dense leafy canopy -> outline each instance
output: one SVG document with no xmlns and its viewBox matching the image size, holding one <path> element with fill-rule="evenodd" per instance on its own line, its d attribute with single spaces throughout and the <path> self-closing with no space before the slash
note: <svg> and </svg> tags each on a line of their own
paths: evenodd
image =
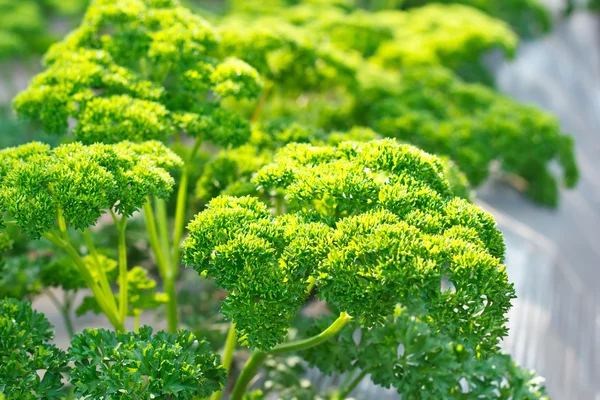
<svg viewBox="0 0 600 400">
<path fill-rule="evenodd" d="M 464 82 L 457 73 L 469 79 L 489 81 L 481 61 L 483 54 L 495 48 L 503 48 L 510 56 L 516 45 L 516 38 L 506 25 L 466 6 L 435 4 L 403 11 L 388 10 L 376 12 L 306 2 L 297 5 L 266 10 L 260 7 L 248 14 L 240 11 L 224 19 L 218 26 L 225 32 L 260 32 L 261 39 L 249 40 L 256 49 L 243 46 L 237 55 L 258 69 L 275 83 L 262 107 L 261 121 L 268 123 L 282 118 L 327 131 L 345 131 L 356 125 L 370 127 L 382 135 L 396 138 L 438 155 L 448 156 L 464 171 L 472 185 L 479 186 L 499 164 L 502 171 L 520 177 L 529 196 L 540 203 L 552 206 L 557 204 L 560 184 L 573 188 L 578 178 L 572 140 L 564 134 L 555 118 L 533 107 L 519 104 L 482 85 Z M 282 31 L 293 31 L 297 37 L 311 37 L 311 46 L 335 54 L 341 53 L 348 69 L 332 69 L 328 85 L 305 87 L 292 86 L 285 78 L 299 74 L 286 70 L 285 65 L 299 66 L 306 64 L 290 56 L 280 57 L 281 49 L 268 44 Z M 562 178 L 551 172 L 551 165 L 557 162 L 563 168 Z M 272 71 L 287 71 L 279 77 Z M 306 78 L 295 82 L 310 82 Z"/>
<path fill-rule="evenodd" d="M 148 399 L 168 397 L 183 399 L 203 398 L 220 389 L 225 380 L 225 371 L 220 365 L 220 358 L 212 352 L 207 342 L 198 339 L 190 332 L 182 330 L 175 334 L 160 332 L 153 334 L 151 327 L 141 327 L 138 333 L 117 333 L 100 329 L 88 329 L 74 336 L 68 355 L 74 366 L 71 372 L 71 382 L 74 386 L 76 395 L 86 399 L 110 398 L 128 400 Z"/>
<path fill-rule="evenodd" d="M 98 0 L 89 7 L 81 26 L 51 48 L 45 58 L 47 70 L 35 78 L 30 87 L 15 100 L 16 109 L 20 116 L 41 121 L 46 132 L 53 134 L 65 134 L 69 128 L 69 119 L 78 120 L 72 131 L 78 140 L 85 142 L 117 142 L 123 140 L 165 140 L 169 135 L 181 132 L 225 145 L 244 142 L 250 132 L 249 124 L 239 116 L 221 105 L 223 98 L 252 98 L 260 93 L 262 82 L 255 69 L 240 60 L 219 57 L 219 42 L 215 31 L 205 20 L 179 5 L 177 1 L 131 0 L 124 1 Z"/>
<path fill-rule="evenodd" d="M 438 3 L 458 3 L 470 6 L 481 10 L 496 18 L 507 21 L 521 36 L 528 37 L 536 36 L 549 31 L 552 27 L 552 17 L 549 10 L 538 0 L 508 0 L 504 1 L 486 0 L 434 0 Z M 402 7 L 419 7 L 432 1 L 430 0 L 403 0 L 399 2 Z"/>
<path fill-rule="evenodd" d="M 519 368 L 508 355 L 498 353 L 487 358 L 480 357 L 473 349 L 466 347 L 444 335 L 433 334 L 427 324 L 413 317 L 404 309 L 398 308 L 385 324 L 371 329 L 362 329 L 355 324 L 346 326 L 339 336 L 316 348 L 300 353 L 303 358 L 326 374 L 348 372 L 358 368 L 368 371 L 373 382 L 388 388 L 393 387 L 407 399 L 503 399 L 526 400 L 547 399 L 542 379 L 534 375 L 532 371 Z M 316 334 L 329 325 L 331 318 L 322 318 L 307 334 Z"/>
<path fill-rule="evenodd" d="M 381 324 L 400 302 L 417 315 L 426 315 L 432 328 L 448 334 L 461 336 L 464 342 L 480 348 L 483 353 L 494 349 L 505 332 L 505 315 L 514 293 L 501 264 L 505 246 L 492 218 L 465 200 L 454 197 L 450 184 L 444 177 L 443 163 L 437 158 L 391 139 L 366 143 L 346 142 L 336 147 L 319 147 L 293 143 L 279 152 L 275 162 L 259 171 L 256 182 L 266 189 L 284 188 L 289 207 L 287 215 L 273 217 L 265 205 L 252 198 L 220 197 L 210 202 L 207 210 L 199 214 L 189 226 L 190 235 L 183 246 L 185 263 L 216 279 L 216 284 L 230 292 L 223 306 L 223 313 L 235 321 L 244 341 L 252 348 L 268 349 L 283 340 L 291 318 L 304 301 L 308 278 L 316 278 L 320 296 L 335 308 L 350 313 L 363 326 L 371 327 Z M 448 277 L 457 290 L 453 292 L 440 291 L 442 277 Z"/>
<path fill-rule="evenodd" d="M 114 145 L 97 144 L 86 146 L 79 143 L 66 144 L 53 149 L 46 145 L 36 142 L 0 151 L 0 210 L 12 217 L 25 234 L 36 239 L 57 225 L 57 219 L 63 216 L 67 226 L 82 229 L 94 224 L 104 212 L 113 208 L 120 214 L 129 215 L 143 206 L 148 196 L 152 195 L 164 198 L 171 192 L 174 181 L 167 171 L 181 165 L 180 158 L 160 143 L 151 141 L 137 144 L 124 141 Z"/>
<path fill-rule="evenodd" d="M 49 343 L 54 337 L 51 325 L 43 315 L 32 309 L 30 303 L 22 302 L 12 299 L 1 299 L 0 304 L 0 366 L 0 392 L 6 396 L 7 400 L 32 400 L 41 399 L 56 400 L 62 398 L 60 390 L 63 385 L 61 372 L 66 370 L 67 360 L 65 354 L 59 349 Z"/>
</svg>

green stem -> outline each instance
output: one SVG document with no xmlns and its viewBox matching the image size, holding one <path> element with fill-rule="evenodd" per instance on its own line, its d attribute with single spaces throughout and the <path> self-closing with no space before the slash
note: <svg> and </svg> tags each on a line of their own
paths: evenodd
<svg viewBox="0 0 600 400">
<path fill-rule="evenodd" d="M 154 202 L 156 209 L 156 218 L 158 229 L 159 240 L 163 254 L 169 254 L 169 250 L 170 246 L 169 242 L 168 225 L 168 220 L 165 200 L 156 197 Z"/>
<path fill-rule="evenodd" d="M 83 260 L 75 248 L 69 242 L 62 239 L 58 233 L 52 232 L 48 232 L 43 235 L 45 238 L 64 250 L 70 257 L 78 268 L 87 286 L 91 289 L 98 304 L 113 326 L 118 331 L 125 331 L 124 325 L 118 317 L 118 310 L 111 307 L 103 292 L 94 279 Z"/>
<path fill-rule="evenodd" d="M 163 280 L 165 291 L 168 297 L 167 306 L 167 314 L 168 328 L 171 333 L 176 333 L 178 325 L 177 300 L 175 286 L 175 280 L 173 276 L 171 267 L 168 263 L 168 259 L 163 252 L 163 248 L 160 244 L 160 241 L 157 230 L 156 223 L 150 200 L 149 198 L 144 207 L 144 212 L 149 241 L 156 258 L 159 272 Z"/>
<path fill-rule="evenodd" d="M 68 241 L 68 236 L 67 227 L 62 208 L 58 207 L 57 208 L 57 217 L 59 229 L 63 240 Z"/>
<path fill-rule="evenodd" d="M 293 341 L 276 346 L 270 353 L 272 355 L 278 355 L 289 352 L 305 350 L 319 345 L 325 342 L 339 333 L 339 332 L 348 322 L 352 320 L 351 316 L 345 312 L 341 312 L 340 315 L 329 327 L 319 334 L 310 338 Z"/>
<path fill-rule="evenodd" d="M 352 317 L 343 311 L 338 318 L 326 329 L 318 335 L 309 338 L 282 344 L 276 347 L 268 353 L 262 352 L 254 352 L 247 362 L 236 382 L 235 386 L 231 395 L 230 400 L 241 400 L 251 379 L 253 378 L 267 356 L 272 355 L 278 355 L 289 352 L 305 350 L 319 345 L 325 342 L 338 333 L 352 318 Z"/>
<path fill-rule="evenodd" d="M 343 388 L 335 398 L 344 399 L 350 395 L 351 393 L 365 377 L 367 375 L 371 372 L 371 369 L 367 368 L 367 369 L 362 370 L 351 382 L 344 390 Z"/>
<path fill-rule="evenodd" d="M 222 358 L 222 364 L 228 374 L 230 371 L 234 353 L 236 346 L 237 342 L 237 338 L 235 328 L 235 324 L 232 323 L 230 327 L 224 348 Z M 210 400 L 221 400 L 224 391 L 219 391 L 214 393 L 210 398 Z"/>
<path fill-rule="evenodd" d="M 230 397 L 230 400 L 242 400 L 247 387 L 249 383 L 255 375 L 258 370 L 262 364 L 269 354 L 264 352 L 254 352 L 250 358 L 245 365 L 240 375 L 237 380 L 233 390 Z"/>
<path fill-rule="evenodd" d="M 90 232 L 87 227 L 83 232 L 83 236 L 89 253 L 93 258 L 96 269 L 97 275 L 99 279 L 100 285 L 112 307 L 115 309 L 117 309 L 115 298 L 107 278 L 106 272 L 100 262 L 97 251 L 93 243 L 92 237 Z"/>
<path fill-rule="evenodd" d="M 308 285 L 306 290 L 306 294 L 309 295 L 310 295 L 316 284 L 316 278 L 312 276 L 308 278 Z"/>
<path fill-rule="evenodd" d="M 123 215 L 118 225 L 118 230 L 119 234 L 118 241 L 119 267 L 119 313 L 121 321 L 124 323 L 127 317 L 128 311 L 128 280 L 127 271 L 128 273 L 127 260 L 126 233 L 127 218 Z"/>
<path fill-rule="evenodd" d="M 151 205 L 149 198 L 143 207 L 145 220 L 146 230 L 148 234 L 150 245 L 152 249 L 155 256 L 158 268 L 160 274 L 162 279 L 166 277 L 168 268 L 166 259 L 161 247 L 157 231 L 156 224 L 153 211 Z"/>
<path fill-rule="evenodd" d="M 167 308 L 167 315 L 168 329 L 170 333 L 176 333 L 178 328 L 178 318 L 177 295 L 175 282 L 175 278 L 169 274 L 164 280 L 164 288 L 166 293 L 168 297 Z"/>
<path fill-rule="evenodd" d="M 201 142 L 200 138 L 197 138 L 188 160 L 186 162 L 183 168 L 177 197 L 175 221 L 173 236 L 173 256 L 171 265 L 176 278 L 179 271 L 180 261 L 180 247 L 184 229 L 187 203 L 187 195 L 189 183 L 189 177 L 191 165 L 195 158 L 200 146 Z"/>
<path fill-rule="evenodd" d="M 273 87 L 273 82 L 268 81 L 265 85 L 265 86 L 258 103 L 251 117 L 250 121 L 251 123 L 256 122 L 262 112 L 262 110 L 267 99 Z"/>
<path fill-rule="evenodd" d="M 137 333 L 139 331 L 140 323 L 140 315 L 138 314 L 136 314 L 134 318 L 134 331 Z"/>
</svg>

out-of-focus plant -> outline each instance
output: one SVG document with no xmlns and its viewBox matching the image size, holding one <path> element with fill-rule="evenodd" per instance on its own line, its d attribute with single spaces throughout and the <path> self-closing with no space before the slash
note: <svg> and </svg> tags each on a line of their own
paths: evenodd
<svg viewBox="0 0 600 400">
<path fill-rule="evenodd" d="M 473 186 L 479 186 L 499 164 L 501 171 L 518 178 L 512 180 L 535 201 L 550 206 L 558 204 L 559 186 L 573 187 L 578 179 L 572 140 L 564 134 L 555 118 L 533 107 L 519 104 L 481 85 L 463 82 L 450 69 L 465 73 L 465 66 L 478 64 L 483 53 L 493 48 L 502 47 L 509 55 L 515 50 L 516 38 L 507 26 L 476 10 L 460 5 L 430 5 L 405 11 L 384 11 L 372 13 L 334 6 L 316 6 L 310 2 L 294 6 L 277 8 L 278 19 L 271 15 L 237 13 L 223 21 L 224 30 L 234 31 L 233 25 L 272 39 L 288 25 L 312 38 L 311 45 L 316 48 L 336 48 L 345 54 L 346 65 L 355 73 L 351 77 L 338 71 L 331 76 L 346 78 L 331 80 L 334 84 L 327 87 L 307 88 L 300 93 L 277 89 L 266 91 L 257 120 L 268 123 L 272 119 L 299 121 L 314 129 L 345 131 L 357 125 L 370 127 L 380 134 L 400 139 L 433 153 L 449 157 L 464 171 Z M 241 48 L 237 54 L 271 78 L 275 88 L 287 86 L 272 71 L 277 70 L 280 50 L 258 45 L 251 51 Z M 563 168 L 562 178 L 555 175 L 549 167 L 557 161 Z M 264 43 L 256 38 L 252 42 Z"/>
<path fill-rule="evenodd" d="M 39 54 L 46 50 L 51 43 L 57 39 L 50 29 L 52 18 L 81 13 L 87 4 L 87 0 L 67 0 L 63 1 L 53 0 L 21 0 L 17 1 L 7 0 L 0 0 L 0 59 L 6 59 L 27 56 L 33 54 Z"/>
</svg>

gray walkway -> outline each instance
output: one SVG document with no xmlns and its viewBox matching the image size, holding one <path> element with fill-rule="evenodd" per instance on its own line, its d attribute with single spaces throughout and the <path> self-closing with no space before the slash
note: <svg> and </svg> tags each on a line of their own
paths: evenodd
<svg viewBox="0 0 600 400">
<path fill-rule="evenodd" d="M 519 100 L 536 104 L 558 116 L 564 128 L 574 136 L 581 175 L 577 189 L 562 192 L 560 205 L 556 211 L 537 207 L 509 188 L 499 183 L 489 185 L 480 192 L 479 198 L 489 204 L 488 209 L 495 214 L 506 235 L 508 250 L 507 263 L 509 275 L 515 283 L 519 297 L 511 313 L 510 335 L 503 345 L 522 364 L 535 369 L 546 378 L 550 393 L 555 400 L 600 400 L 600 315 L 598 287 L 600 275 L 600 20 L 598 16 L 576 14 L 563 23 L 547 38 L 522 45 L 515 61 L 502 67 L 498 72 L 499 86 L 504 92 Z"/>
</svg>

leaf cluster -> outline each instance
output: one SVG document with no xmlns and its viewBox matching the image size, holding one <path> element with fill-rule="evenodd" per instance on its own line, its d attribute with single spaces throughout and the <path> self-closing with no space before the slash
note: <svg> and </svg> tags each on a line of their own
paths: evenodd
<svg viewBox="0 0 600 400">
<path fill-rule="evenodd" d="M 230 292 L 222 307 L 223 314 L 235 322 L 244 342 L 252 348 L 267 350 L 283 340 L 293 316 L 306 298 L 309 279 L 315 279 L 320 297 L 337 309 L 349 312 L 362 326 L 371 327 L 382 324 L 398 302 L 405 305 L 415 314 L 427 319 L 434 330 L 463 337 L 464 342 L 480 347 L 482 352 L 493 351 L 505 332 L 505 315 L 515 294 L 502 265 L 504 244 L 492 218 L 467 201 L 454 197 L 450 184 L 444 177 L 444 165 L 438 158 L 392 140 L 382 140 L 365 143 L 345 142 L 336 147 L 322 147 L 292 143 L 279 152 L 274 162 L 260 171 L 254 181 L 267 190 L 284 189 L 289 207 L 287 215 L 273 217 L 265 205 L 254 198 L 217 197 L 188 226 L 190 234 L 183 246 L 184 263 L 216 280 L 218 286 Z M 443 277 L 450 279 L 457 291 L 451 292 L 439 290 Z"/>
<path fill-rule="evenodd" d="M 252 98 L 260 93 L 262 82 L 255 69 L 237 59 L 219 57 L 220 42 L 214 29 L 203 19 L 182 6 L 175 0 L 164 1 L 142 0 L 98 0 L 89 7 L 79 28 L 70 33 L 63 41 L 52 46 L 45 58 L 46 70 L 35 78 L 30 87 L 16 98 L 14 103 L 17 113 L 22 117 L 41 122 L 46 132 L 58 135 L 64 134 L 70 129 L 69 120 L 76 119 L 72 132 L 79 141 L 91 143 L 99 141 L 109 143 L 125 140 L 163 140 L 180 132 L 225 145 L 245 142 L 250 133 L 249 124 L 236 113 L 222 106 L 223 98 Z"/>
<path fill-rule="evenodd" d="M 303 3 L 295 6 L 278 8 L 274 15 L 313 37 L 314 42 L 339 49 L 353 68 L 354 74 L 351 86 L 342 82 L 327 90 L 305 90 L 301 95 L 274 91 L 264 107 L 263 120 L 286 118 L 328 131 L 345 131 L 356 125 L 369 127 L 385 136 L 394 137 L 428 151 L 454 160 L 473 186 L 478 186 L 488 177 L 492 168 L 500 162 L 503 171 L 522 178 L 524 188 L 533 200 L 553 207 L 558 203 L 559 186 L 573 187 L 578 179 L 572 140 L 562 130 L 556 119 L 533 107 L 519 104 L 481 85 L 468 83 L 460 79 L 457 73 L 470 77 L 471 71 L 482 71 L 481 58 L 487 51 L 501 47 L 511 56 L 516 46 L 516 37 L 505 24 L 465 5 L 432 4 L 403 11 L 390 10 L 374 12 Z M 254 20 L 264 32 L 264 25 L 254 13 L 244 19 L 238 15 L 234 17 L 250 27 Z M 557 162 L 563 168 L 563 178 L 552 172 L 550 166 Z M 247 57 L 249 64 L 262 63 Z"/>
<path fill-rule="evenodd" d="M 454 3 L 466 5 L 480 10 L 490 15 L 495 18 L 506 21 L 521 37 L 530 38 L 549 32 L 553 27 L 552 16 L 549 10 L 538 0 L 512 0 L 499 2 L 492 0 L 436 0 L 435 3 Z M 403 8 L 421 7 L 432 2 L 429 0 L 403 0 L 399 3 Z"/>
<path fill-rule="evenodd" d="M 368 371 L 373 382 L 387 388 L 394 387 L 406 399 L 463 399 L 467 398 L 488 399 L 508 398 L 520 400 L 548 399 L 542 379 L 535 376 L 533 372 L 517 366 L 507 354 L 498 353 L 484 358 L 475 350 L 465 346 L 447 336 L 436 334 L 423 322 L 409 314 L 406 309 L 398 308 L 394 314 L 389 316 L 385 324 L 371 329 L 364 329 L 355 324 L 347 325 L 337 337 L 316 348 L 299 353 L 311 366 L 317 367 L 325 374 L 352 372 L 358 369 Z M 306 334 L 315 334 L 331 323 L 330 317 L 320 319 Z"/>
<path fill-rule="evenodd" d="M 181 165 L 181 160 L 161 143 L 153 141 L 137 144 L 125 141 L 114 145 L 96 144 L 86 146 L 79 143 L 66 144 L 53 149 L 46 145 L 36 142 L 0 151 L 0 210 L 12 217 L 27 236 L 37 238 L 55 227 L 58 219 L 63 217 L 68 227 L 83 229 L 95 224 L 102 213 L 113 208 L 119 213 L 128 216 L 143 206 L 148 196 L 167 197 L 173 188 L 174 181 L 167 171 Z"/>
<path fill-rule="evenodd" d="M 175 334 L 163 332 L 153 333 L 151 327 L 141 327 L 138 333 L 118 333 L 101 329 L 88 329 L 74 336 L 68 354 L 70 359 L 75 364 L 69 376 L 78 397 L 95 399 L 99 398 L 112 399 L 135 400 L 171 397 L 181 399 L 190 399 L 209 396 L 213 392 L 220 390 L 225 380 L 225 371 L 220 365 L 220 358 L 210 351 L 208 343 L 195 337 L 192 333 L 182 330 Z"/>
<path fill-rule="evenodd" d="M 0 304 L 0 366 L 0 393 L 4 394 L 8 400 L 61 399 L 62 395 L 60 391 L 63 385 L 61 373 L 66 370 L 67 362 L 66 355 L 59 349 L 49 343 L 54 337 L 51 325 L 43 315 L 31 309 L 31 304 L 11 299 L 1 299 Z"/>
</svg>

